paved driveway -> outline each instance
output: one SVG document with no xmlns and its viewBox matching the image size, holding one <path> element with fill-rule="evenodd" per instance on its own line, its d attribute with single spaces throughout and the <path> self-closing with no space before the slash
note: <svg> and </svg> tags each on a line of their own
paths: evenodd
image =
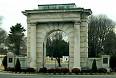
<svg viewBox="0 0 116 78">
<path fill-rule="evenodd" d="M 116 75 L 47 75 L 33 74 L 19 74 L 11 73 L 13 74 L 9 73 L 0 73 L 0 78 L 116 78 Z"/>
</svg>

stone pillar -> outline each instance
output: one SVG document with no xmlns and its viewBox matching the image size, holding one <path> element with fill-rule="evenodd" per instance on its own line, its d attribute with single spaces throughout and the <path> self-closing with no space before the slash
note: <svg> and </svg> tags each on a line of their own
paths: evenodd
<svg viewBox="0 0 116 78">
<path fill-rule="evenodd" d="M 82 68 L 87 67 L 88 61 L 87 63 L 88 57 L 88 24 L 87 20 L 88 20 L 86 15 L 83 15 L 81 19 L 80 33 L 80 45 L 81 43 L 80 48 L 80 54 L 81 52 L 80 56 L 81 54 L 80 58 L 82 59 L 80 59 L 81 63 L 81 66 Z"/>
<path fill-rule="evenodd" d="M 80 68 L 80 23 L 79 22 L 75 22 L 74 25 L 74 64 L 73 68 Z"/>
<path fill-rule="evenodd" d="M 31 68 L 35 68 L 36 70 L 36 24 L 32 23 L 34 24 L 31 24 L 31 28 L 30 31 L 31 29 L 30 38 L 30 66 Z"/>
</svg>

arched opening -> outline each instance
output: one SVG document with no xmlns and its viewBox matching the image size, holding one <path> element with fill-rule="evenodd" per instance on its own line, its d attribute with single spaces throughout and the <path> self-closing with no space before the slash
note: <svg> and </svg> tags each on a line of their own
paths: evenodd
<svg viewBox="0 0 116 78">
<path fill-rule="evenodd" d="M 68 35 L 64 32 L 60 30 L 56 30 L 54 31 L 53 31 L 47 35 L 46 40 L 46 47 L 45 45 L 46 49 L 46 56 L 45 54 L 46 58 L 46 66 L 49 68 L 64 67 L 68 68 L 69 66 L 69 46 Z"/>
</svg>

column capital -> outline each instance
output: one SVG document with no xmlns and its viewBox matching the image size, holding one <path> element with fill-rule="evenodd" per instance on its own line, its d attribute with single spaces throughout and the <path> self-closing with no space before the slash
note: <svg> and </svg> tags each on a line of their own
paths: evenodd
<svg viewBox="0 0 116 78">
<path fill-rule="evenodd" d="M 81 23 L 81 21 L 75 21 L 74 24 L 76 25 L 80 25 Z"/>
</svg>

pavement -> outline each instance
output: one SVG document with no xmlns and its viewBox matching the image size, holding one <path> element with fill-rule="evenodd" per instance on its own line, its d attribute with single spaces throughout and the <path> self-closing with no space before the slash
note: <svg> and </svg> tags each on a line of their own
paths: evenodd
<svg viewBox="0 0 116 78">
<path fill-rule="evenodd" d="M 116 74 L 115 76 L 113 75 L 42 75 L 32 74 L 34 75 L 30 74 L 31 75 L 27 74 L 24 75 L 20 74 L 0 74 L 0 78 L 116 78 Z"/>
<path fill-rule="evenodd" d="M 37 74 L 39 73 L 32 74 L 26 73 L 28 74 L 20 73 L 14 73 L 8 72 L 2 71 L 4 72 L 0 72 L 0 78 L 116 78 L 116 74 L 104 75 L 60 75 L 46 74 Z"/>
</svg>

